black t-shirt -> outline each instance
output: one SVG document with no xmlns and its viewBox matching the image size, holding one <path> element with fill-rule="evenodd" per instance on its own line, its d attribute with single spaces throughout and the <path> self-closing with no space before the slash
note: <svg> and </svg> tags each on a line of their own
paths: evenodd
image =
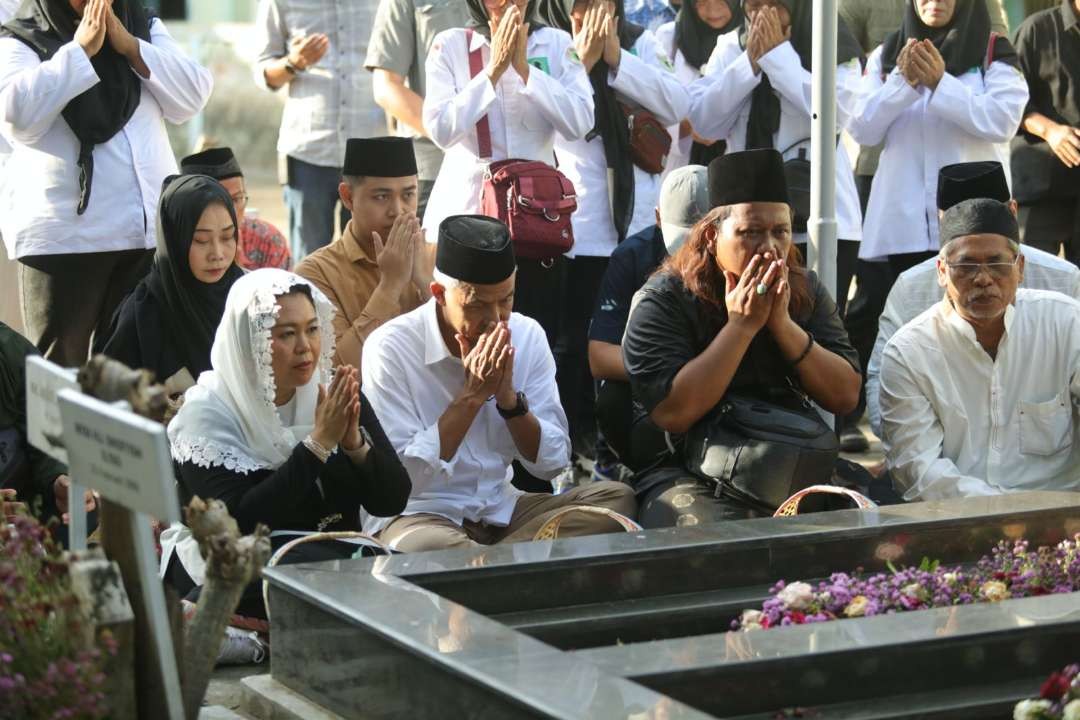
<svg viewBox="0 0 1080 720">
<path fill-rule="evenodd" d="M 726 311 L 718 314 L 692 295 L 679 278 L 665 272 L 653 276 L 642 289 L 623 341 L 623 356 L 635 397 L 650 413 L 668 396 L 675 376 L 685 365 L 704 351 L 726 323 Z M 801 390 L 797 372 L 788 364 L 768 329 L 762 329 L 752 341 L 729 386 L 731 390 L 764 399 L 777 399 L 778 394 L 789 395 L 789 382 Z M 808 272 L 812 307 L 805 309 L 804 316 L 793 318 L 799 326 L 813 335 L 816 343 L 848 361 L 857 371 L 860 367 L 857 353 L 851 345 L 833 300 L 813 272 Z"/>
<path fill-rule="evenodd" d="M 1039 112 L 1055 122 L 1080 128 L 1080 20 L 1072 0 L 1061 0 L 1060 6 L 1041 11 L 1028 17 L 1016 31 L 1015 42 L 1020 67 L 1027 81 L 1030 97 L 1025 113 Z M 1067 170 L 1063 164 L 1056 163 L 1052 183 L 1055 188 L 1080 187 L 1080 169 Z"/>
<path fill-rule="evenodd" d="M 628 238 L 618 245 L 611 256 L 597 295 L 597 303 L 590 326 L 589 339 L 621 345 L 633 296 L 667 256 L 660 227 L 652 226 Z"/>
<path fill-rule="evenodd" d="M 1030 96 L 1027 112 L 1038 112 L 1057 122 L 1080 128 L 1080 19 L 1071 0 L 1062 0 L 1059 6 L 1038 12 L 1027 18 L 1016 31 L 1016 48 L 1020 65 L 1028 84 Z"/>
</svg>

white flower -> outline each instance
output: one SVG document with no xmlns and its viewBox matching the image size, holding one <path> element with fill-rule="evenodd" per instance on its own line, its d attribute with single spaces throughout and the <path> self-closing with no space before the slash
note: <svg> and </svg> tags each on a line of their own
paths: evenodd
<svg viewBox="0 0 1080 720">
<path fill-rule="evenodd" d="M 1040 720 L 1046 717 L 1049 710 L 1052 704 L 1050 701 L 1041 699 L 1033 700 L 1028 699 L 1020 702 L 1014 707 L 1013 720 Z"/>
<path fill-rule="evenodd" d="M 901 592 L 906 596 L 912 599 L 920 599 L 922 590 L 921 586 L 917 583 L 911 583 L 903 587 Z"/>
<path fill-rule="evenodd" d="M 1080 699 L 1076 699 L 1066 704 L 1063 710 L 1063 720 L 1080 720 Z"/>
<path fill-rule="evenodd" d="M 787 609 L 796 611 L 800 611 L 808 609 L 814 600 L 814 593 L 812 588 L 808 583 L 802 582 L 796 582 L 788 585 L 779 592 L 777 596 L 784 604 Z"/>
<path fill-rule="evenodd" d="M 943 573 L 942 579 L 945 583 L 950 585 L 955 584 L 958 580 L 958 574 L 954 572 Z"/>
<path fill-rule="evenodd" d="M 995 580 L 984 582 L 980 588 L 980 594 L 987 600 L 991 602 L 996 602 L 1010 598 L 1010 594 L 1007 587 L 1003 582 Z"/>
<path fill-rule="evenodd" d="M 848 617 L 861 617 L 865 615 L 866 609 L 869 602 L 865 596 L 859 595 L 853 598 L 845 609 L 844 614 Z"/>
<path fill-rule="evenodd" d="M 762 628 L 762 622 L 764 615 L 760 610 L 744 610 L 740 618 L 740 626 L 745 631 L 760 629 Z"/>
</svg>

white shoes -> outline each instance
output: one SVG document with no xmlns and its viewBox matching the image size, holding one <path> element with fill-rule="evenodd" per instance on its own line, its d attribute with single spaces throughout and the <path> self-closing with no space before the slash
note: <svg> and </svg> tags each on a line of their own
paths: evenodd
<svg viewBox="0 0 1080 720">
<path fill-rule="evenodd" d="M 255 631 L 246 631 L 228 626 L 215 664 L 220 665 L 241 665 L 262 663 L 266 659 L 268 651 L 266 646 Z"/>
</svg>

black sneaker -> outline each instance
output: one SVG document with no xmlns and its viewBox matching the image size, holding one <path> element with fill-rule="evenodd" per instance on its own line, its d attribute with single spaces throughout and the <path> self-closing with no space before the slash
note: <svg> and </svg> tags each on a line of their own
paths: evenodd
<svg viewBox="0 0 1080 720">
<path fill-rule="evenodd" d="M 839 437 L 839 442 L 841 451 L 851 453 L 860 453 L 868 451 L 870 446 L 869 440 L 856 425 L 842 427 Z"/>
</svg>

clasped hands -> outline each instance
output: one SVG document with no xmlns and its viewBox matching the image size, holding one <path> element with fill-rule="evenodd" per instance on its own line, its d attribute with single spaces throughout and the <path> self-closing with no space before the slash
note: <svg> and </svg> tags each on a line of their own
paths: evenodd
<svg viewBox="0 0 1080 720">
<path fill-rule="evenodd" d="M 615 15 L 615 4 L 606 0 L 600 0 L 590 4 L 580 22 L 576 18 L 573 22 L 573 32 L 575 49 L 587 73 L 602 59 L 614 71 L 619 67 L 621 56 L 621 47 L 618 30 L 618 19 Z"/>
<path fill-rule="evenodd" d="M 789 269 L 786 260 L 778 257 L 772 251 L 761 254 L 755 254 L 741 275 L 725 271 L 726 294 L 725 299 L 729 322 L 753 335 L 766 326 L 776 336 L 791 320 L 789 313 L 790 296 Z"/>
<path fill-rule="evenodd" d="M 489 323 L 486 330 L 473 345 L 463 334 L 455 334 L 465 371 L 464 396 L 480 404 L 494 396 L 499 407 L 508 410 L 517 405 L 516 392 L 513 385 L 513 368 L 515 349 L 511 343 L 511 332 L 507 322 Z"/>
<path fill-rule="evenodd" d="M 761 70 L 759 64 L 761 58 L 786 41 L 790 40 L 791 34 L 790 26 L 785 30 L 782 25 L 779 12 L 776 8 L 769 6 L 756 12 L 750 22 L 750 27 L 747 34 L 746 51 L 755 75 L 760 74 Z"/>
<path fill-rule="evenodd" d="M 120 55 L 135 63 L 140 55 L 138 40 L 123 25 L 112 10 L 112 0 L 88 0 L 84 7 L 83 14 L 73 38 L 84 50 L 88 58 L 93 58 L 101 49 L 107 36 L 112 48 Z"/>
<path fill-rule="evenodd" d="M 312 439 L 324 448 L 329 450 L 339 445 L 345 451 L 359 450 L 364 442 L 359 425 L 361 411 L 359 370 L 350 365 L 341 365 L 336 371 L 329 387 L 319 385 L 314 427 L 311 433 Z"/>
<path fill-rule="evenodd" d="M 412 213 L 401 213 L 395 220 L 385 241 L 378 232 L 372 231 L 372 239 L 377 262 L 380 272 L 380 285 L 385 284 L 387 291 L 398 297 L 410 282 L 419 288 L 424 287 L 430 280 L 426 265 L 426 244 L 425 235 L 418 218 Z"/>
<path fill-rule="evenodd" d="M 487 74 L 494 87 L 508 68 L 512 66 L 524 82 L 528 82 L 529 66 L 527 60 L 527 48 L 529 23 L 525 22 L 522 12 L 515 3 L 504 13 L 497 24 L 493 21 L 489 22 L 491 37 L 491 52 L 487 69 Z"/>
<path fill-rule="evenodd" d="M 897 69 L 912 88 L 923 86 L 934 91 L 944 74 L 946 66 L 943 58 L 933 42 L 927 39 L 920 41 L 910 38 L 897 56 Z"/>
</svg>

